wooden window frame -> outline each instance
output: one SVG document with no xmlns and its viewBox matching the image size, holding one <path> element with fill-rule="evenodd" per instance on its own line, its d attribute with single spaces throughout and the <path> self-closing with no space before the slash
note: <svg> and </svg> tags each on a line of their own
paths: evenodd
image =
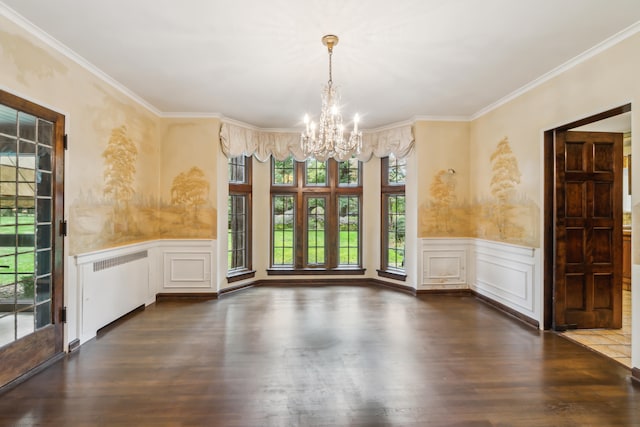
<svg viewBox="0 0 640 427">
<path fill-rule="evenodd" d="M 340 185 L 338 171 L 339 163 L 333 159 L 327 160 L 327 185 L 323 186 L 315 185 L 306 185 L 306 162 L 294 161 L 294 181 L 291 185 L 285 184 L 274 184 L 274 159 L 271 163 L 271 199 L 273 204 L 273 195 L 289 195 L 294 196 L 295 211 L 294 228 L 294 258 L 292 267 L 274 265 L 273 254 L 273 242 L 270 242 L 270 267 L 267 271 L 268 275 L 296 275 L 315 274 L 319 275 L 352 274 L 364 274 L 365 270 L 362 266 L 362 199 L 363 189 L 361 176 L 362 172 L 362 167 L 360 162 L 360 173 L 357 185 Z M 358 265 L 339 265 L 339 246 L 338 197 L 344 195 L 358 196 L 360 214 L 358 232 Z M 306 197 L 326 197 L 325 242 L 325 263 L 321 265 L 308 265 L 307 260 Z M 271 209 L 271 236 L 273 236 L 273 205 Z"/>
<path fill-rule="evenodd" d="M 241 183 L 229 181 L 229 192 L 228 196 L 239 195 L 245 197 L 246 202 L 245 211 L 246 209 L 245 224 L 245 266 L 241 268 L 236 268 L 232 269 L 228 265 L 227 278 L 227 282 L 231 283 L 242 280 L 255 277 L 255 271 L 252 267 L 252 156 L 244 156 L 245 160 L 245 182 Z"/>
<path fill-rule="evenodd" d="M 389 230 L 387 218 L 389 214 L 388 209 L 388 202 L 389 196 L 404 195 L 406 203 L 406 188 L 405 182 L 399 183 L 389 183 L 389 170 L 390 166 L 389 157 L 385 157 L 381 159 L 381 238 L 380 255 L 381 267 L 377 270 L 378 276 L 406 282 L 406 270 L 393 267 L 389 267 L 389 261 L 388 257 L 389 243 L 388 236 Z M 405 256 L 406 254 L 406 242 L 405 244 Z M 405 205 L 405 217 L 406 215 L 406 204 Z"/>
</svg>

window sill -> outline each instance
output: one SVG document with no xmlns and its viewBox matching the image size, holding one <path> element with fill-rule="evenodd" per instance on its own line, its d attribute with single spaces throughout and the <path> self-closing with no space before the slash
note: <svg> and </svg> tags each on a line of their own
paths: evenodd
<svg viewBox="0 0 640 427">
<path fill-rule="evenodd" d="M 402 281 L 406 281 L 407 275 L 403 273 L 397 271 L 385 270 L 377 270 L 378 276 L 381 277 Z"/>
<path fill-rule="evenodd" d="M 314 268 L 302 269 L 283 269 L 274 268 L 270 269 L 267 269 L 267 274 L 271 276 L 272 275 L 364 275 L 366 270 L 367 269 L 361 268 L 347 268 L 325 269 Z"/>
<path fill-rule="evenodd" d="M 227 275 L 227 283 L 231 283 L 255 277 L 256 270 L 241 270 L 240 271 L 236 271 L 232 272 Z"/>
</svg>

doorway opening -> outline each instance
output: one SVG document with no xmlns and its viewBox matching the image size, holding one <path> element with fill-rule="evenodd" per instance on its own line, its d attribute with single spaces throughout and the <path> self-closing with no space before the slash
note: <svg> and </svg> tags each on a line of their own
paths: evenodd
<svg viewBox="0 0 640 427">
<path fill-rule="evenodd" d="M 545 132 L 545 208 L 544 212 L 545 232 L 544 291 L 544 328 L 559 331 L 566 337 L 612 358 L 629 367 L 631 363 L 631 169 L 631 103 Z"/>
</svg>

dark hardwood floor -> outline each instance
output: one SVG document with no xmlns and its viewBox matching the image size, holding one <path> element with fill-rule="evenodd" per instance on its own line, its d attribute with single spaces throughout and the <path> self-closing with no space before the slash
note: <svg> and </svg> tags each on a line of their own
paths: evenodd
<svg viewBox="0 0 640 427">
<path fill-rule="evenodd" d="M 81 347 L 79 351 L 0 396 L 0 426 L 453 426 L 640 426 L 640 390 L 629 383 L 629 369 L 552 333 L 540 332 L 469 296 L 424 295 L 417 298 L 380 287 L 258 287 L 206 302 L 162 302 L 148 308 Z"/>
</svg>

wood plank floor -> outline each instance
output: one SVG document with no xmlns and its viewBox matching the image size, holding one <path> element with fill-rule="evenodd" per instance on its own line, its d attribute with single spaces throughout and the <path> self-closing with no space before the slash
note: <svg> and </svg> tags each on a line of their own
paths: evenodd
<svg viewBox="0 0 640 427">
<path fill-rule="evenodd" d="M 239 292 L 211 302 L 161 302 L 138 314 L 22 384 L 0 396 L 0 426 L 474 426 L 640 426 L 640 390 L 629 383 L 629 371 L 617 363 L 552 333 L 540 332 L 471 297 L 426 295 L 419 298 L 380 288 L 336 287 L 261 287 Z"/>
</svg>

